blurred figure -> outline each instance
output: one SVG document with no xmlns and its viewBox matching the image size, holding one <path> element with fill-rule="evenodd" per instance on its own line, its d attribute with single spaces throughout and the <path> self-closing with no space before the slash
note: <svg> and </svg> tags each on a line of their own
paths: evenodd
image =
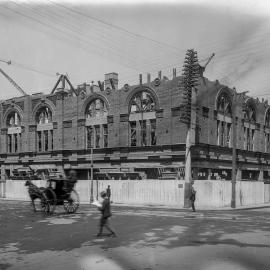
<svg viewBox="0 0 270 270">
<path fill-rule="evenodd" d="M 111 191 L 110 186 L 109 184 L 106 190 L 106 194 L 109 200 L 110 200 L 111 195 Z"/>
<path fill-rule="evenodd" d="M 197 211 L 195 209 L 196 192 L 194 188 L 192 183 L 191 190 L 190 199 L 193 212 Z"/>
<path fill-rule="evenodd" d="M 101 217 L 99 227 L 99 231 L 97 235 L 97 237 L 103 236 L 102 235 L 103 230 L 104 226 L 110 233 L 109 236 L 116 236 L 116 234 L 111 228 L 109 225 L 109 219 L 112 215 L 111 210 L 109 197 L 108 199 L 107 194 L 104 190 L 100 194 L 103 200 L 102 205 L 103 206 L 97 208 L 101 211 Z"/>
<path fill-rule="evenodd" d="M 69 176 L 67 178 L 68 181 L 64 181 L 63 191 L 64 190 L 66 192 L 71 192 L 71 191 L 74 187 L 77 182 L 77 174 L 75 170 L 70 170 L 69 172 Z"/>
<path fill-rule="evenodd" d="M 77 181 L 77 174 L 75 170 L 70 170 L 69 175 L 69 177 L 68 177 L 70 180 Z"/>
</svg>

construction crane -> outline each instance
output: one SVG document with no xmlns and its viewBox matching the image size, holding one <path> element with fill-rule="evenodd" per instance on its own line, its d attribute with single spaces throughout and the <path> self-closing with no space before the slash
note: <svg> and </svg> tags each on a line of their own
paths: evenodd
<svg viewBox="0 0 270 270">
<path fill-rule="evenodd" d="M 0 72 L 2 73 L 4 77 L 6 77 L 11 84 L 23 95 L 27 95 L 27 94 L 13 79 L 0 68 Z M 0 61 L 5 63 L 9 65 L 11 64 L 11 61 L 7 61 L 3 60 L 0 59 Z"/>
<path fill-rule="evenodd" d="M 205 65 L 203 66 L 199 65 L 199 72 L 201 77 L 203 77 L 203 73 L 205 72 L 206 67 L 210 62 L 215 55 L 215 53 L 213 53 L 208 59 Z"/>
</svg>

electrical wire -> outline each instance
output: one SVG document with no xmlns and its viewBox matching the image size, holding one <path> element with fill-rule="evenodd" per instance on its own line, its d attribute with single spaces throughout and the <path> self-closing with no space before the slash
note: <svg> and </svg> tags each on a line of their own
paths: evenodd
<svg viewBox="0 0 270 270">
<path fill-rule="evenodd" d="M 228 55 L 228 50 L 226 49 L 221 53 L 216 53 L 217 57 L 219 57 L 219 61 L 218 65 L 222 68 L 222 62 L 225 62 L 224 67 L 229 66 L 227 65 L 232 65 L 232 63 L 236 63 L 240 61 L 242 56 L 243 57 L 244 56 L 248 53 L 246 52 L 251 52 L 253 51 L 255 46 L 252 48 L 242 48 L 237 51 L 233 52 Z M 265 40 L 264 42 L 258 41 L 252 42 L 254 43 L 248 42 L 249 45 L 254 44 L 267 45 L 269 41 Z M 19 15 L 31 17 L 31 20 L 33 20 L 37 21 L 37 19 L 25 14 L 21 14 Z M 63 35 L 68 35 L 67 31 L 63 31 Z M 155 62 L 150 62 L 146 63 L 150 66 Z M 113 27 L 109 22 L 107 26 Z M 38 20 L 41 25 L 43 21 Z M 57 31 L 61 31 L 62 30 L 57 28 L 56 27 Z M 79 14 L 82 12 L 80 12 L 76 14 L 83 16 L 83 15 Z M 86 17 L 90 17 L 89 16 L 83 13 Z M 12 10 L 13 12 L 18 13 L 17 11 Z M 49 27 L 53 29 L 55 29 L 50 25 Z M 268 33 L 264 33 L 261 35 L 265 35 Z M 137 74 L 133 76 L 135 77 L 136 76 L 137 78 Z M 80 32 L 76 33 L 80 35 Z M 86 40 L 82 40 L 83 43 Z M 178 53 L 179 55 L 179 51 L 178 49 Z M 160 69 L 156 69 L 154 70 L 158 70 Z M 103 20 L 102 23 L 104 23 Z M 51 2 L 53 1 L 48 1 Z M 64 5 L 59 5 L 62 6 Z M 66 8 L 69 9 L 71 8 Z M 132 35 L 134 34 L 133 32 Z M 152 60 L 155 61 L 157 60 Z M 176 65 L 178 64 L 177 62 Z M 147 67 L 146 65 L 145 68 Z M 137 70 L 139 69 L 134 69 Z"/>
<path fill-rule="evenodd" d="M 5 6 L 2 7 L 21 16 L 25 17 L 38 23 L 46 27 L 54 30 L 62 34 L 71 42 L 75 43 L 76 47 L 80 46 L 79 47 L 84 50 L 88 53 L 91 52 L 92 54 L 94 50 L 93 47 L 91 51 L 89 51 L 88 47 L 84 47 L 83 45 L 86 45 L 84 40 L 77 36 L 76 39 L 71 39 L 70 37 L 70 33 L 69 33 L 65 31 L 48 24 L 38 19 L 34 18 L 33 17 L 18 11 L 12 9 Z M 120 63 L 132 69 L 137 70 L 134 66 L 126 64 L 127 63 Z M 96 47 L 95 52 L 98 54 L 102 56 L 104 55 L 104 52 L 98 51 Z M 78 40 L 82 42 L 82 44 L 78 44 Z M 117 59 L 120 60 L 122 59 Z M 89 43 L 88 44 L 89 46 Z"/>
<path fill-rule="evenodd" d="M 171 48 L 171 49 L 179 51 L 179 48 L 176 47 L 170 44 L 164 42 L 158 41 L 154 39 L 148 37 L 128 30 L 122 27 L 105 21 L 84 13 L 71 8 L 59 3 L 56 3 L 50 0 L 46 0 L 54 5 L 56 5 L 61 7 L 74 13 L 87 18 L 98 22 L 104 25 L 106 25 L 119 30 L 136 37 L 153 42 L 153 43 L 158 44 L 167 48 Z"/>
<path fill-rule="evenodd" d="M 238 57 L 241 57 L 241 55 L 238 53 Z M 235 59 L 237 57 L 231 56 L 231 57 L 234 57 L 234 59 L 236 61 L 236 59 Z M 135 69 L 138 70 L 139 68 Z M 152 63 L 149 64 L 152 65 Z M 142 69 L 142 67 L 140 69 Z M 133 66 L 134 67 L 134 65 Z M 145 67 L 147 67 L 145 66 Z M 230 56 L 229 56 L 230 57 Z"/>
</svg>

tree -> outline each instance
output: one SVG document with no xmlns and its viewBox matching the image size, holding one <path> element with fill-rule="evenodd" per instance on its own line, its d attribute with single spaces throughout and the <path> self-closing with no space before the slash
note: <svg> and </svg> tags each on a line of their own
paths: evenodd
<svg viewBox="0 0 270 270">
<path fill-rule="evenodd" d="M 199 67 L 197 55 L 197 52 L 192 49 L 188 49 L 186 53 L 185 59 L 182 71 L 182 75 L 180 85 L 180 90 L 182 93 L 182 104 L 181 108 L 180 121 L 187 124 L 188 125 L 190 125 L 191 117 L 191 109 L 192 93 L 192 89 L 198 85 L 199 71 Z"/>
</svg>

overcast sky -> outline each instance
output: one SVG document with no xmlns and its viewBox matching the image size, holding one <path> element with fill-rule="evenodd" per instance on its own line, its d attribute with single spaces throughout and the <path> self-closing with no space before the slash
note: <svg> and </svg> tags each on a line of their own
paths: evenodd
<svg viewBox="0 0 270 270">
<path fill-rule="evenodd" d="M 11 60 L 11 66 L 0 61 L 0 68 L 7 73 L 29 94 L 39 92 L 50 93 L 57 79 L 56 72 L 67 74 L 74 86 L 84 82 L 103 80 L 105 73 L 119 72 L 120 86 L 126 83 L 132 84 L 138 82 L 138 74 L 142 73 L 145 82 L 147 72 L 151 73 L 153 80 L 157 75 L 160 69 L 166 77 L 172 78 L 172 70 L 175 66 L 180 76 L 186 50 L 193 47 L 198 53 L 199 60 L 204 60 L 213 53 L 217 54 L 206 68 L 205 76 L 212 80 L 218 80 L 230 86 L 235 86 L 239 92 L 249 90 L 250 94 L 264 98 L 270 98 L 270 70 L 269 66 L 270 58 L 270 6 L 267 0 L 255 1 L 251 0 L 227 1 L 194 0 L 188 1 L 134 1 L 127 5 L 122 1 L 68 1 L 46 0 L 38 2 L 26 1 L 14 1 L 4 2 L 0 0 L 0 60 Z M 21 95 L 18 91 L 0 74 L 0 100 Z"/>
</svg>

